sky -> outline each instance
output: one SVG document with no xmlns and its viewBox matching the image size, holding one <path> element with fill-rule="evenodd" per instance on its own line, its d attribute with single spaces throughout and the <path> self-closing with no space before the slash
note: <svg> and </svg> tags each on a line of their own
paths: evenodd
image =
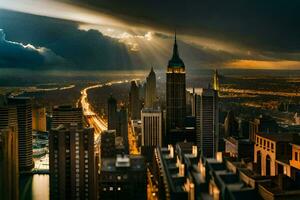
<svg viewBox="0 0 300 200">
<path fill-rule="evenodd" d="M 208 69 L 221 68 L 244 69 L 300 69 L 300 28 L 299 24 L 300 14 L 300 1 L 258 0 L 238 0 L 228 1 L 206 0 L 191 1 L 169 0 L 154 0 L 148 1 L 132 0 L 0 0 L 0 69 L 45 70 L 134 70 L 155 68 L 164 70 L 171 55 L 175 29 L 176 30 L 180 55 L 188 69 Z"/>
</svg>

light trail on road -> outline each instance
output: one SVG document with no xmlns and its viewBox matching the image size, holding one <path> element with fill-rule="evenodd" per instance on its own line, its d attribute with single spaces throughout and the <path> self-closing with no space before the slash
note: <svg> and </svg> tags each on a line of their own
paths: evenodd
<svg viewBox="0 0 300 200">
<path fill-rule="evenodd" d="M 99 117 L 98 116 L 92 109 L 92 108 L 89 102 L 88 103 L 88 98 L 87 91 L 91 89 L 99 88 L 104 86 L 106 84 L 98 84 L 96 85 L 91 86 L 84 88 L 81 92 L 81 97 L 80 101 L 83 111 L 83 113 L 87 120 L 90 126 L 92 126 L 95 130 L 95 137 L 97 138 L 102 131 L 107 130 L 107 123 Z"/>
<path fill-rule="evenodd" d="M 80 102 L 83 110 L 83 113 L 89 125 L 94 128 L 95 132 L 94 133 L 95 141 L 95 145 L 97 145 L 100 141 L 100 135 L 102 131 L 107 130 L 108 126 L 107 121 L 98 116 L 95 112 L 94 112 L 92 107 L 88 101 L 88 96 L 87 91 L 91 89 L 100 88 L 104 86 L 109 86 L 109 87 L 115 84 L 120 84 L 129 82 L 127 81 L 129 80 L 126 80 L 122 81 L 113 81 L 103 84 L 98 84 L 90 86 L 87 87 L 82 90 L 81 91 L 81 96 L 78 102 L 77 103 L 77 107 Z M 136 139 L 132 132 L 130 124 L 129 123 L 129 128 L 128 133 L 130 150 L 130 154 L 139 154 L 139 152 L 137 148 Z"/>
<path fill-rule="evenodd" d="M 120 84 L 129 82 L 127 81 L 129 80 L 126 80 L 122 81 L 114 81 L 108 82 L 104 84 L 98 84 L 90 86 L 87 87 L 82 90 L 81 91 L 81 96 L 79 101 L 78 104 L 80 103 L 82 107 L 84 116 L 85 116 L 90 126 L 94 128 L 95 130 L 95 139 L 97 139 L 102 131 L 107 130 L 108 124 L 107 126 L 107 121 L 98 116 L 95 112 L 94 112 L 92 107 L 88 101 L 88 96 L 87 91 L 91 89 L 100 88 L 104 86 L 111 86 L 115 84 Z"/>
</svg>

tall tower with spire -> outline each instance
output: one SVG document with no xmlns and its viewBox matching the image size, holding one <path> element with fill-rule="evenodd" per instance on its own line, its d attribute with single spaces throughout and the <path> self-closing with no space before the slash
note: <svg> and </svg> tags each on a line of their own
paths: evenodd
<svg viewBox="0 0 300 200">
<path fill-rule="evenodd" d="M 217 69 L 215 69 L 213 79 L 213 89 L 217 91 L 219 91 L 219 75 Z"/>
<path fill-rule="evenodd" d="M 186 85 L 185 70 L 185 66 L 179 55 L 176 37 L 176 31 L 175 34 L 172 58 L 169 60 L 166 75 L 166 105 L 167 109 L 166 116 L 166 130 L 167 138 L 173 137 L 171 135 L 172 130 L 179 130 L 184 128 L 184 122 L 186 115 Z"/>
</svg>

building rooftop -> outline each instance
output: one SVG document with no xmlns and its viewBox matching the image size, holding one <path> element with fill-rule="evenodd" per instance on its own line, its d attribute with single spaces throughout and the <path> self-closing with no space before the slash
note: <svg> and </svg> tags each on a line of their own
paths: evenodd
<svg viewBox="0 0 300 200">
<path fill-rule="evenodd" d="M 278 196 L 283 196 L 286 198 L 289 196 L 300 196 L 300 187 L 295 181 L 288 177 L 284 175 L 278 175 L 280 176 L 272 177 L 272 179 L 270 181 L 262 183 L 259 185 L 260 191 L 264 193 L 271 194 Z"/>
<path fill-rule="evenodd" d="M 256 134 L 267 139 L 277 142 L 288 142 L 299 141 L 300 136 L 298 135 L 300 134 L 290 133 L 278 133 L 274 134 L 266 133 L 258 133 Z"/>
<path fill-rule="evenodd" d="M 233 144 L 237 144 L 237 142 L 241 144 L 247 144 L 251 143 L 250 139 L 245 138 L 241 138 L 227 137 L 228 138 L 224 138 L 224 140 L 229 142 Z"/>
<path fill-rule="evenodd" d="M 81 111 L 83 109 L 79 107 L 74 107 L 71 105 L 58 105 L 60 106 L 55 106 L 53 107 L 53 111 L 79 111 L 77 110 Z"/>
<path fill-rule="evenodd" d="M 144 113 L 161 113 L 161 112 L 160 108 L 143 108 L 142 111 Z"/>
<path fill-rule="evenodd" d="M 129 171 L 138 171 L 145 170 L 145 164 L 144 157 L 139 155 L 118 155 L 114 158 L 105 158 L 101 159 L 101 171 L 112 172 L 116 172 L 124 168 Z"/>
<path fill-rule="evenodd" d="M 128 155 L 117 155 L 115 165 L 117 167 L 130 167 L 130 159 Z"/>
<path fill-rule="evenodd" d="M 5 95 L 0 95 L 0 106 L 4 106 L 8 105 L 7 98 Z"/>
</svg>

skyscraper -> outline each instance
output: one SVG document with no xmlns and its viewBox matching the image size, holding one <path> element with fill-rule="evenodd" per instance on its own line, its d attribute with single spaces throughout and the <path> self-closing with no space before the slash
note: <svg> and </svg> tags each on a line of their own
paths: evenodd
<svg viewBox="0 0 300 200">
<path fill-rule="evenodd" d="M 215 69 L 213 79 L 213 89 L 217 91 L 219 91 L 219 75 L 217 69 Z"/>
<path fill-rule="evenodd" d="M 0 96 L 0 157 L 0 199 L 19 199 L 19 195 L 18 191 L 19 183 L 18 145 L 18 137 L 17 114 L 17 109 L 13 106 L 8 106 L 6 98 Z"/>
<path fill-rule="evenodd" d="M 139 89 L 136 83 L 136 81 L 131 81 L 130 94 L 130 112 L 131 120 L 141 119 L 140 118 L 140 111 L 141 109 L 139 97 Z"/>
<path fill-rule="evenodd" d="M 9 104 L 15 106 L 17 110 L 17 114 L 18 134 L 18 146 L 19 154 L 18 152 L 19 158 L 19 170 L 20 172 L 25 171 L 30 171 L 34 166 L 34 164 L 32 156 L 32 103 L 30 98 L 20 97 L 16 97 L 12 98 L 9 98 L 8 101 Z"/>
<path fill-rule="evenodd" d="M 168 64 L 166 76 L 166 108 L 167 106 L 166 120 L 167 134 L 170 134 L 171 129 L 181 129 L 184 127 L 184 123 L 186 112 L 186 89 L 185 70 L 185 66 L 183 62 L 179 56 L 176 38 L 176 33 L 175 36 L 175 40 L 173 50 L 173 55 Z"/>
<path fill-rule="evenodd" d="M 217 91 L 210 89 L 200 89 L 199 91 L 195 91 L 196 95 L 195 99 L 196 107 L 196 134 L 197 146 L 200 150 L 204 157 L 214 157 L 217 151 L 218 147 L 218 132 L 219 128 L 218 123 L 218 102 Z"/>
<path fill-rule="evenodd" d="M 162 112 L 158 109 L 146 109 L 148 108 L 141 110 L 142 130 L 142 146 L 153 147 L 161 147 L 162 145 Z"/>
<path fill-rule="evenodd" d="M 156 95 L 157 97 L 156 90 L 156 76 L 152 66 L 150 73 L 146 79 L 146 91 L 145 106 L 146 108 L 150 108 L 153 107 L 156 100 Z"/>
<path fill-rule="evenodd" d="M 116 130 L 117 120 L 117 101 L 111 94 L 110 97 L 109 97 L 107 102 L 108 104 L 108 130 Z"/>
<path fill-rule="evenodd" d="M 46 132 L 46 108 L 44 107 L 34 107 L 32 110 L 32 129 L 36 131 Z"/>
<path fill-rule="evenodd" d="M 97 194 L 96 193 L 96 178 L 97 172 L 95 163 L 94 146 L 94 128 L 82 128 L 75 123 L 60 125 L 57 128 L 51 129 L 49 136 L 49 158 L 50 180 L 50 193 L 51 199 L 95 199 Z"/>
<path fill-rule="evenodd" d="M 101 154 L 101 158 L 111 158 L 116 156 L 115 140 L 116 136 L 116 131 L 114 130 L 106 130 L 101 133 L 101 144 L 100 148 Z"/>
<path fill-rule="evenodd" d="M 64 124 L 76 123 L 80 128 L 83 126 L 83 117 L 82 108 L 76 108 L 68 105 L 66 106 L 58 106 L 53 108 L 53 111 L 52 128 L 57 128 L 59 125 Z"/>
<path fill-rule="evenodd" d="M 235 137 L 239 137 L 239 125 L 234 115 L 233 111 L 229 111 L 225 119 L 224 125 L 225 133 L 225 137 L 233 136 Z"/>
<path fill-rule="evenodd" d="M 120 109 L 117 113 L 117 121 L 116 134 L 117 136 L 121 136 L 123 139 L 126 153 L 127 153 L 129 149 L 128 138 L 128 114 L 127 110 L 123 104 Z"/>
</svg>

